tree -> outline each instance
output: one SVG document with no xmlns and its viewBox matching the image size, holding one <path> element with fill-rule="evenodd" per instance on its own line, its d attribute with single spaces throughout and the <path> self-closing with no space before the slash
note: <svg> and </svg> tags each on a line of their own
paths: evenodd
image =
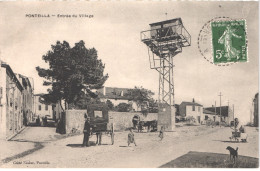
<svg viewBox="0 0 260 171">
<path fill-rule="evenodd" d="M 107 100 L 106 103 L 109 109 L 110 110 L 114 110 L 114 104 L 109 100 Z"/>
<path fill-rule="evenodd" d="M 154 113 L 158 113 L 158 102 L 153 99 L 150 99 L 149 104 L 149 112 Z"/>
<path fill-rule="evenodd" d="M 147 115 L 149 106 L 149 103 L 153 101 L 153 99 L 152 97 L 154 94 L 151 90 L 145 89 L 142 87 L 136 87 L 133 89 L 128 90 L 127 94 L 130 98 L 132 101 L 136 102 L 137 106 L 142 108 L 141 109 L 141 110 L 144 115 Z"/>
<path fill-rule="evenodd" d="M 44 86 L 52 86 L 48 90 L 48 94 L 44 97 L 53 103 L 60 102 L 61 100 L 65 100 L 65 109 L 69 109 L 69 106 L 74 106 L 84 95 L 89 98 L 95 98 L 98 96 L 90 90 L 97 89 L 101 88 L 109 76 L 103 74 L 105 66 L 102 61 L 98 59 L 97 50 L 94 48 L 86 48 L 84 42 L 82 40 L 75 44 L 75 46 L 71 48 L 68 42 L 64 41 L 63 42 L 57 41 L 56 44 L 51 46 L 51 50 L 48 51 L 42 58 L 45 62 L 49 64 L 49 68 L 45 69 L 40 67 L 36 67 L 39 76 L 44 78 L 45 80 L 43 83 Z"/>
<path fill-rule="evenodd" d="M 118 112 L 128 112 L 132 110 L 132 105 L 130 104 L 125 103 L 121 103 L 117 105 L 116 108 Z"/>
</svg>

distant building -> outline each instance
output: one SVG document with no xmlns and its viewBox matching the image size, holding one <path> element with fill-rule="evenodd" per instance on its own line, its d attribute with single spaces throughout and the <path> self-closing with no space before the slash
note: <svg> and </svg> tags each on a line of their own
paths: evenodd
<svg viewBox="0 0 260 171">
<path fill-rule="evenodd" d="M 124 103 L 131 104 L 134 111 L 141 111 L 141 106 L 138 106 L 135 102 L 131 100 L 131 98 L 128 93 L 129 89 L 130 90 L 132 89 L 124 88 L 120 88 L 108 87 L 104 87 L 96 91 L 101 99 L 102 102 L 107 102 L 105 101 L 109 100 L 116 106 L 121 103 Z"/>
<path fill-rule="evenodd" d="M 259 101 L 259 93 L 256 93 L 256 94 L 253 100 L 254 107 L 253 111 L 254 121 L 253 119 L 254 126 L 258 127 L 259 125 L 259 110 L 258 112 L 259 108 L 258 109 Z"/>
<path fill-rule="evenodd" d="M 24 119 L 23 114 L 23 87 L 18 79 L 9 65 L 0 61 L 0 115 L 0 138 L 3 139 L 9 139 L 15 135 L 20 131 L 24 128 L 23 122 Z"/>
<path fill-rule="evenodd" d="M 179 112 L 181 117 L 185 117 L 185 118 L 189 117 L 193 117 L 196 121 L 197 123 L 201 123 L 201 119 L 203 112 L 203 107 L 202 105 L 197 103 L 193 100 L 193 102 L 182 102 L 179 106 Z"/>
<path fill-rule="evenodd" d="M 221 120 L 222 122 L 226 122 L 228 124 L 232 123 L 230 122 L 233 121 L 234 117 L 233 110 L 229 107 L 231 106 L 226 106 L 216 107 L 216 109 L 213 105 L 213 107 L 205 107 L 204 109 L 207 111 L 209 111 L 215 114 L 215 110 L 216 110 L 216 114 L 217 118 L 215 119 L 219 119 L 218 118 L 220 119 L 215 121 L 217 121 Z M 221 110 L 221 114 L 220 116 L 220 112 Z"/>
<path fill-rule="evenodd" d="M 34 110 L 35 110 L 34 112 L 36 117 L 39 116 L 41 118 L 47 116 L 48 119 L 54 119 L 53 112 L 53 106 L 48 104 L 46 104 L 44 103 L 44 99 L 41 97 L 45 94 L 35 94 L 34 97 Z"/>
<path fill-rule="evenodd" d="M 201 119 L 203 120 L 201 121 L 206 121 L 210 120 L 215 122 L 219 121 L 217 122 L 220 122 L 220 116 L 219 115 L 215 113 L 215 110 L 214 112 L 206 109 L 204 107 L 203 111 L 203 115 Z"/>
</svg>

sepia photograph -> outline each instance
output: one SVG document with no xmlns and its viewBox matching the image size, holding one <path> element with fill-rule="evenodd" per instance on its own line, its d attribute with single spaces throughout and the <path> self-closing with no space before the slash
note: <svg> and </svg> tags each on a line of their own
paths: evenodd
<svg viewBox="0 0 260 171">
<path fill-rule="evenodd" d="M 193 1 L 8 1 L 0 1 L 0 145 L 0 168 L 259 168 L 259 1 Z"/>
</svg>

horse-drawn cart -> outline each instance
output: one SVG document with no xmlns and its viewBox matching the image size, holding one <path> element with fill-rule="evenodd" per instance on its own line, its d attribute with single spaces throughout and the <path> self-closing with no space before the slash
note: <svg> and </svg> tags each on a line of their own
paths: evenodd
<svg viewBox="0 0 260 171">
<path fill-rule="evenodd" d="M 102 135 L 104 134 L 111 137 L 111 142 L 113 146 L 114 142 L 114 129 L 113 118 L 109 117 L 108 113 L 108 109 L 107 105 L 103 104 L 91 104 L 93 105 L 89 105 L 87 109 L 88 116 L 90 117 L 90 123 L 92 130 L 92 135 L 95 134 L 96 134 L 97 138 L 97 144 L 101 144 L 102 139 Z M 98 141 L 99 138 L 99 143 Z"/>
</svg>

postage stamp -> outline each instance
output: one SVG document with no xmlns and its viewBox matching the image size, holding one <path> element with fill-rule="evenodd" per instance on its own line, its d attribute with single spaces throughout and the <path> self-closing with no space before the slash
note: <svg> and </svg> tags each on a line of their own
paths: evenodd
<svg viewBox="0 0 260 171">
<path fill-rule="evenodd" d="M 212 19 L 205 23 L 199 33 L 198 40 L 198 48 L 201 54 L 206 60 L 212 64 L 219 66 L 228 66 L 238 62 L 248 62 L 247 38 L 246 25 L 246 20 L 239 19 L 235 20 L 228 17 L 223 16 L 221 17 L 217 17 Z"/>
<path fill-rule="evenodd" d="M 239 62 L 247 62 L 247 49 L 246 34 L 245 29 L 246 31 L 246 25 L 245 20 L 233 20 L 229 21 L 215 21 L 211 22 L 212 40 L 213 59 L 213 63 L 217 64 L 218 63 Z"/>
</svg>

